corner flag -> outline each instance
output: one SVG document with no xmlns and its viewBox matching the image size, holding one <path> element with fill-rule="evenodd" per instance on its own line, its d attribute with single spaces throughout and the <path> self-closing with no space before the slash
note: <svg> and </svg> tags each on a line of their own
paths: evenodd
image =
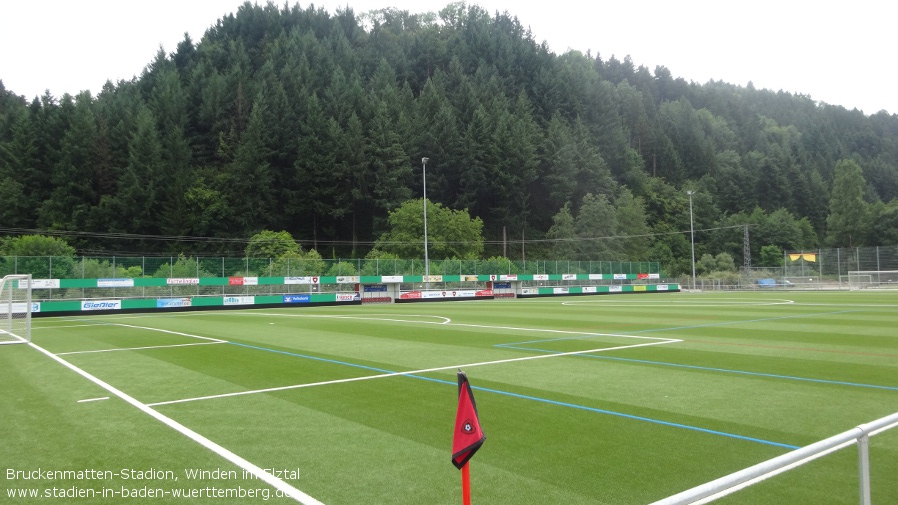
<svg viewBox="0 0 898 505">
<path fill-rule="evenodd" d="M 480 426 L 476 406 L 471 387 L 465 373 L 458 370 L 458 403 L 452 449 L 452 462 L 458 469 L 462 469 L 481 446 L 486 438 Z"/>
</svg>

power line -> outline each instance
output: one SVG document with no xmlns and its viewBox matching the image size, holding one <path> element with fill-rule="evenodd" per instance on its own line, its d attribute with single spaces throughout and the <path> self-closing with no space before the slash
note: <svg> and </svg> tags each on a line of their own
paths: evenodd
<svg viewBox="0 0 898 505">
<path fill-rule="evenodd" d="M 210 244 L 218 243 L 223 244 L 247 244 L 252 240 L 247 238 L 191 236 L 187 235 L 162 235 L 136 234 L 109 232 L 91 232 L 67 230 L 52 230 L 0 227 L 0 233 L 15 235 L 37 234 L 53 236 L 121 240 L 140 240 L 164 242 L 186 242 Z M 631 235 L 615 235 L 592 237 L 577 237 L 532 239 L 484 240 L 483 245 L 500 245 L 506 243 L 519 244 L 576 242 L 577 243 L 605 240 L 619 240 L 658 237 L 681 234 L 689 234 L 689 230 Z M 333 240 L 318 239 L 315 243 L 327 246 L 363 246 L 386 245 L 417 245 L 419 241 L 389 241 L 377 240 L 373 241 Z M 730 229 L 740 229 L 757 225 L 751 224 L 736 225 L 696 229 L 695 232 L 709 232 Z M 437 244 L 458 245 L 468 244 L 472 241 L 449 241 L 435 240 Z M 312 241 L 297 239 L 298 244 L 309 243 Z M 108 249 L 95 252 L 110 253 Z"/>
</svg>

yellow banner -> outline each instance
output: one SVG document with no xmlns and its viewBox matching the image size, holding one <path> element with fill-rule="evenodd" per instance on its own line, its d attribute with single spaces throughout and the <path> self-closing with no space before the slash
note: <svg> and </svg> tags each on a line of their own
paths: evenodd
<svg viewBox="0 0 898 505">
<path fill-rule="evenodd" d="M 797 254 L 789 253 L 789 257 L 791 261 L 795 261 L 800 258 L 810 262 L 816 262 L 816 253 L 803 253 Z"/>
</svg>

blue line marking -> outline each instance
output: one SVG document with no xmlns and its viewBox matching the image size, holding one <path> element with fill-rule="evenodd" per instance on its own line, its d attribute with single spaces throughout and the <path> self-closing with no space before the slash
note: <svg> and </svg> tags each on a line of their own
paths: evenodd
<svg viewBox="0 0 898 505">
<path fill-rule="evenodd" d="M 324 358 L 285 351 L 241 343 L 229 341 L 226 343 L 233 345 L 258 350 L 280 354 L 307 359 L 358 368 L 385 373 L 399 373 L 395 371 L 357 364 Z"/>
<path fill-rule="evenodd" d="M 825 384 L 841 385 L 845 386 L 898 391 L 898 387 L 830 380 L 756 372 L 710 367 L 630 358 L 626 358 L 591 354 L 579 354 L 579 356 L 598 359 L 656 365 L 736 374 L 754 376 L 810 382 Z M 528 347 L 521 347 L 505 345 L 501 345 L 501 347 L 512 349 L 531 351 L 552 354 L 562 354 L 562 352 Z"/>
<path fill-rule="evenodd" d="M 827 312 L 823 313 L 785 316 L 747 320 L 721 322 L 687 326 L 672 327 L 638 330 L 630 332 L 628 334 L 637 334 L 664 331 L 670 331 L 708 327 L 724 326 L 737 324 L 762 322 L 789 319 L 830 315 L 857 312 L 861 312 L 858 310 L 843 310 L 845 311 Z M 590 334 L 587 333 L 577 336 L 514 342 L 503 344 L 496 344 L 495 347 L 508 347 L 521 344 L 539 343 L 552 341 L 575 340 L 579 340 L 604 336 L 614 336 L 603 334 Z"/>
<path fill-rule="evenodd" d="M 801 448 L 797 446 L 704 428 L 628 414 L 624 413 L 526 395 L 489 388 L 471 386 L 474 390 L 486 392 L 558 406 L 613 416 L 699 432 L 763 444 L 793 450 Z M 246 348 L 269 352 L 329 363 L 385 373 L 400 373 L 395 371 L 353 363 L 290 352 L 235 342 L 227 342 L 230 344 Z M 457 386 L 457 382 L 410 374 L 402 376 L 448 385 Z"/>
<path fill-rule="evenodd" d="M 616 357 L 592 354 L 580 354 L 579 356 L 591 358 L 675 367 L 709 371 L 781 379 L 864 388 L 898 391 L 898 387 L 830 380 L 756 372 L 666 362 Z M 859 310 L 845 310 L 841 311 L 757 319 L 704 324 L 700 325 L 674 327 L 642 330 L 631 332 L 632 334 L 697 328 L 788 319 L 859 312 Z M 569 340 L 583 340 L 603 335 L 584 335 L 580 336 L 515 342 L 503 344 L 494 344 L 495 347 L 553 354 L 560 354 L 563 352 L 523 346 L 518 344 L 525 344 Z"/>
</svg>

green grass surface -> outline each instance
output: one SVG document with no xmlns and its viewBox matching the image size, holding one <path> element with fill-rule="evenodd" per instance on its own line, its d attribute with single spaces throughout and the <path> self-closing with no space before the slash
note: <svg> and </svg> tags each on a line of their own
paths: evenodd
<svg viewBox="0 0 898 505">
<path fill-rule="evenodd" d="M 284 480 L 326 504 L 459 504 L 461 475 L 449 462 L 456 401 L 455 368 L 461 365 L 471 379 L 487 440 L 471 465 L 473 502 L 495 504 L 646 504 L 898 411 L 898 293 L 829 293 L 780 292 L 576 297 L 526 300 L 277 309 L 34 319 L 33 343 L 262 468 L 299 469 L 299 477 Z M 55 498 L 72 503 L 124 503 L 120 489 L 160 489 L 166 495 L 133 503 L 283 503 L 264 482 L 244 477 L 240 468 L 30 346 L 0 345 L 0 374 L 4 387 L 0 409 L 4 427 L 0 435 L 0 503 L 39 503 L 49 498 L 10 498 L 17 488 L 47 493 L 95 493 L 94 498 Z M 720 500 L 727 504 L 841 504 L 857 502 L 857 454 L 853 446 Z M 876 503 L 898 503 L 898 429 L 871 439 L 873 498 Z M 210 490 L 270 490 L 271 499 L 175 498 L 172 490 Z M 115 472 L 109 479 L 23 479 L 21 472 L 87 470 Z M 188 479 L 186 469 L 235 470 L 238 480 Z M 173 474 L 178 480 L 123 479 L 122 472 L 151 470 Z M 434 368 L 442 370 L 359 380 L 364 377 Z M 307 386 L 246 394 L 238 393 L 300 385 Z M 103 499 L 103 488 L 118 493 Z"/>
</svg>

